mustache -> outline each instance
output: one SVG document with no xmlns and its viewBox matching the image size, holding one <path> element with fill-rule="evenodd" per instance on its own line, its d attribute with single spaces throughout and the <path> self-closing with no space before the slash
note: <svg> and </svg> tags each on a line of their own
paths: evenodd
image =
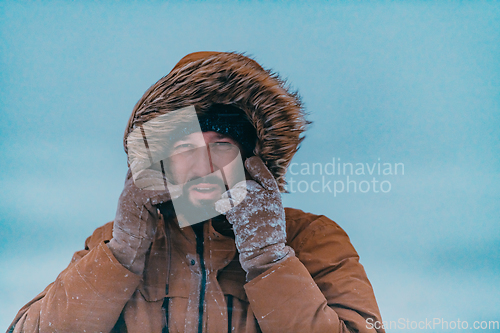
<svg viewBox="0 0 500 333">
<path fill-rule="evenodd" d="M 196 177 L 189 179 L 186 185 L 189 184 L 189 186 L 198 185 L 196 184 L 205 183 L 212 184 L 220 186 L 223 190 L 226 186 L 226 185 L 221 178 L 218 177 L 214 175 L 208 175 L 210 176 L 200 177 Z"/>
</svg>

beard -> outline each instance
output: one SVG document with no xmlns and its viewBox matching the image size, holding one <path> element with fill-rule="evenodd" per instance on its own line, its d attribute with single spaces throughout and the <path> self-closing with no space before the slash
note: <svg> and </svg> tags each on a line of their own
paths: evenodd
<svg viewBox="0 0 500 333">
<path fill-rule="evenodd" d="M 178 214 L 181 215 L 188 224 L 192 225 L 212 219 L 212 224 L 215 230 L 223 235 L 234 239 L 234 233 L 232 227 L 223 214 L 221 214 L 215 210 L 215 202 L 219 199 L 211 200 L 198 200 L 195 202 L 189 198 L 189 187 L 195 184 L 204 183 L 215 184 L 219 185 L 223 190 L 227 187 L 222 180 L 215 176 L 209 176 L 191 180 L 191 182 L 188 187 L 187 182 L 183 187 L 183 195 L 175 200 L 175 209 L 174 207 L 174 203 L 171 201 L 159 205 L 160 212 L 167 219 L 177 219 L 179 223 Z"/>
<path fill-rule="evenodd" d="M 192 203 L 188 195 L 183 195 L 177 199 L 175 205 L 176 209 L 176 213 L 183 216 L 188 223 L 192 225 L 201 222 L 205 221 L 220 214 L 215 210 L 215 204 L 216 200 L 198 200 L 196 204 Z"/>
<path fill-rule="evenodd" d="M 191 225 L 208 220 L 221 214 L 215 210 L 215 202 L 219 200 L 220 196 L 213 199 L 196 199 L 191 197 L 190 191 L 194 191 L 192 188 L 198 184 L 211 184 L 216 185 L 222 190 L 221 194 L 226 190 L 226 186 L 222 180 L 218 177 L 213 175 L 189 180 L 183 187 L 183 195 L 176 199 L 174 204 L 177 215 L 182 215 L 187 222 Z"/>
</svg>

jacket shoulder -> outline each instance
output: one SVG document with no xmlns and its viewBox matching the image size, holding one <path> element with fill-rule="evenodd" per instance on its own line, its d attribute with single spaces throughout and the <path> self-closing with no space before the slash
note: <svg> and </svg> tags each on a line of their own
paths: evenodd
<svg viewBox="0 0 500 333">
<path fill-rule="evenodd" d="M 333 229 L 342 234 L 347 235 L 343 229 L 335 222 L 327 217 L 323 215 L 318 215 L 310 213 L 305 212 L 299 209 L 292 208 L 286 207 L 285 211 L 287 230 L 287 239 L 289 243 L 291 242 L 308 229 L 316 229 L 322 226 Z"/>
<path fill-rule="evenodd" d="M 85 244 L 85 250 L 90 250 L 97 246 L 103 241 L 107 243 L 112 237 L 113 225 L 113 221 L 111 221 L 100 227 L 95 230 L 91 236 L 86 239 Z"/>
<path fill-rule="evenodd" d="M 299 209 L 289 208 L 285 208 L 286 221 L 287 227 L 287 244 L 291 246 L 297 251 L 302 249 L 306 243 L 314 248 L 321 239 L 327 242 L 335 243 L 342 246 L 344 252 L 351 256 L 357 257 L 358 255 L 353 247 L 347 234 L 337 223 L 325 216 L 305 212 Z"/>
<path fill-rule="evenodd" d="M 322 216 L 310 213 L 307 213 L 299 209 L 297 209 L 286 207 L 285 210 L 285 214 L 287 229 L 287 239 L 289 244 L 300 234 L 312 223 Z"/>
</svg>

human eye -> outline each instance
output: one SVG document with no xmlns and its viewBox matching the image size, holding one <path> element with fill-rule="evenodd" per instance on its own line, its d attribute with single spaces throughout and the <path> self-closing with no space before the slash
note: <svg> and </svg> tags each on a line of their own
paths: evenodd
<svg viewBox="0 0 500 333">
<path fill-rule="evenodd" d="M 232 150 L 237 147 L 236 146 L 229 142 L 225 141 L 222 141 L 218 142 L 212 143 L 212 148 L 221 151 L 227 151 Z"/>
<path fill-rule="evenodd" d="M 190 143 L 178 143 L 180 144 L 176 144 L 173 149 L 174 154 L 186 152 L 191 150 L 194 149 L 194 145 Z"/>
</svg>

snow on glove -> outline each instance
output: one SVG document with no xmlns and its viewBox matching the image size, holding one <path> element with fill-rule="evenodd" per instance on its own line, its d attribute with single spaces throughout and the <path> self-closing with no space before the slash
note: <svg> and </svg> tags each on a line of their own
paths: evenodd
<svg viewBox="0 0 500 333">
<path fill-rule="evenodd" d="M 253 179 L 238 183 L 230 190 L 224 193 L 221 199 L 214 204 L 217 211 L 226 215 L 227 220 L 232 224 L 235 235 L 235 240 L 242 267 L 247 273 L 247 282 L 277 264 L 294 255 L 293 249 L 286 245 L 286 226 L 285 215 L 278 186 L 273 176 L 259 157 L 254 156 L 245 161 L 245 167 Z"/>
<path fill-rule="evenodd" d="M 166 202 L 180 195 L 180 188 L 170 184 L 165 188 L 165 181 L 161 172 L 149 169 L 141 170 L 136 176 L 135 182 L 129 169 L 124 188 L 118 202 L 118 206 L 113 228 L 113 237 L 107 245 L 113 254 L 120 263 L 135 274 L 142 275 L 144 268 L 146 254 L 154 238 L 159 215 L 156 205 Z"/>
</svg>

